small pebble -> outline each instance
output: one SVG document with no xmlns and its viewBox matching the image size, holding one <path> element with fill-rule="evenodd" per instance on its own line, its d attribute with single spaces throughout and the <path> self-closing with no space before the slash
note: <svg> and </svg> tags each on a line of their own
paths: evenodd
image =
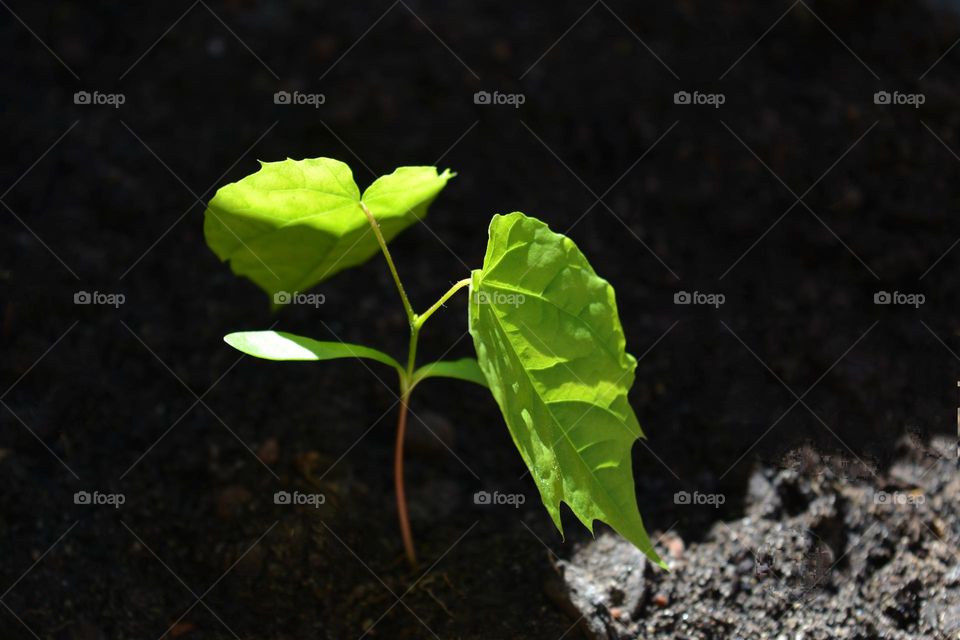
<svg viewBox="0 0 960 640">
<path fill-rule="evenodd" d="M 955 586 L 960 584 L 960 564 L 957 564 L 947 573 L 944 579 L 946 586 Z"/>
<path fill-rule="evenodd" d="M 184 621 L 179 621 L 170 629 L 169 636 L 172 638 L 179 638 L 184 636 L 195 630 L 196 626 L 192 623 Z"/>
<path fill-rule="evenodd" d="M 684 553 L 685 547 L 683 540 L 678 537 L 671 538 L 666 544 L 668 552 L 671 557 L 678 560 L 682 558 Z"/>
<path fill-rule="evenodd" d="M 252 498 L 252 493 L 240 485 L 232 485 L 223 489 L 220 493 L 217 500 L 217 513 L 218 517 L 224 520 L 228 520 L 232 519 L 240 514 L 245 506 Z"/>
<path fill-rule="evenodd" d="M 512 49 L 509 42 L 500 38 L 492 45 L 492 52 L 495 58 L 500 62 L 507 62 L 512 56 Z"/>
<path fill-rule="evenodd" d="M 274 465 L 278 461 L 279 453 L 278 443 L 276 439 L 271 437 L 264 441 L 257 450 L 256 455 L 265 465 Z"/>
<path fill-rule="evenodd" d="M 226 50 L 226 41 L 221 37 L 215 37 L 207 41 L 207 51 L 210 56 L 217 58 L 222 57 Z"/>
</svg>

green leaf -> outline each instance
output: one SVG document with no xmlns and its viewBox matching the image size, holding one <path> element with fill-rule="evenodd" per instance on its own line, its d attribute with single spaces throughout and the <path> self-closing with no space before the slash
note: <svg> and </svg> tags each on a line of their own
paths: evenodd
<svg viewBox="0 0 960 640">
<path fill-rule="evenodd" d="M 596 273 L 571 239 L 551 231 L 542 221 L 517 213 L 492 218 L 483 268 L 472 273 L 469 322 L 480 364 L 516 445 L 533 476 L 547 510 L 561 533 L 560 502 L 565 502 L 592 533 L 594 520 L 604 521 L 662 566 L 645 531 L 636 501 L 630 448 L 643 434 L 626 395 L 634 382 L 635 359 L 625 352 L 625 337 L 619 320 L 613 287 Z"/>
<path fill-rule="evenodd" d="M 439 176 L 435 167 L 399 167 L 391 174 L 379 178 L 370 185 L 363 194 L 362 200 L 383 227 L 385 220 L 399 219 L 408 221 L 408 225 L 425 216 L 428 207 L 436 197 L 449 179 L 456 175 L 447 169 Z"/>
<path fill-rule="evenodd" d="M 414 372 L 412 387 L 428 377 L 446 377 L 475 383 L 484 387 L 488 387 L 486 379 L 476 360 L 472 358 L 464 358 L 453 361 L 439 361 L 423 365 Z"/>
<path fill-rule="evenodd" d="M 258 358 L 279 361 L 318 361 L 345 358 L 364 358 L 374 360 L 390 366 L 402 372 L 403 368 L 396 360 L 381 351 L 360 345 L 339 342 L 321 341 L 284 332 L 267 331 L 234 332 L 225 336 L 224 341 L 239 351 Z"/>
<path fill-rule="evenodd" d="M 234 273 L 251 279 L 273 299 L 277 293 L 305 291 L 344 269 L 361 264 L 378 252 L 378 245 L 361 207 L 362 201 L 380 224 L 383 235 L 388 242 L 403 230 L 425 215 L 428 206 L 454 174 L 447 170 L 439 175 L 435 167 L 401 167 L 391 174 L 377 179 L 362 196 L 347 165 L 329 157 L 295 161 L 261 162 L 261 169 L 237 182 L 222 187 L 211 200 L 205 213 L 204 233 L 208 245 L 221 260 L 229 262 Z"/>
</svg>

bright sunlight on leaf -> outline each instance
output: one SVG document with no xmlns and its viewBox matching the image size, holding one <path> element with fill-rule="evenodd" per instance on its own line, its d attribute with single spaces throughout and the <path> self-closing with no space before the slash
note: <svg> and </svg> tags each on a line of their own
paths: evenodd
<svg viewBox="0 0 960 640">
<path fill-rule="evenodd" d="M 258 358 L 279 361 L 318 361 L 345 358 L 364 358 L 374 360 L 403 371 L 399 363 L 387 354 L 365 346 L 339 342 L 321 341 L 284 332 L 268 331 L 237 332 L 226 335 L 224 341 L 239 351 Z"/>
<path fill-rule="evenodd" d="M 221 188 L 211 200 L 205 213 L 204 233 L 209 246 L 221 260 L 229 262 L 234 273 L 251 279 L 273 299 L 276 293 L 305 291 L 344 269 L 361 264 L 377 253 L 378 244 L 361 208 L 361 201 L 379 222 L 384 238 L 388 242 L 404 229 L 425 215 L 429 205 L 453 175 L 449 170 L 438 174 L 436 167 L 403 167 L 378 179 L 361 195 L 349 167 L 344 163 L 327 157 L 294 161 L 262 162 L 260 171 Z"/>
<path fill-rule="evenodd" d="M 548 512 L 561 533 L 560 502 L 565 502 L 584 525 L 593 531 L 593 520 L 603 520 L 663 567 L 647 535 L 637 507 L 631 461 L 631 446 L 643 434 L 626 395 L 634 382 L 635 359 L 625 352 L 625 341 L 611 284 L 599 277 L 571 239 L 551 231 L 543 222 L 518 212 L 492 218 L 483 268 L 473 272 L 470 294 L 469 323 L 481 367 L 516 444 L 535 481 Z"/>
</svg>

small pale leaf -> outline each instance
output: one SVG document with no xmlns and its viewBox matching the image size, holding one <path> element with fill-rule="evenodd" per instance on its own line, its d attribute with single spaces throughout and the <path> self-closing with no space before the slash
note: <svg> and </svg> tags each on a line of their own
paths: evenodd
<svg viewBox="0 0 960 640">
<path fill-rule="evenodd" d="M 399 371 L 404 370 L 397 361 L 383 352 L 364 346 L 339 342 L 321 341 L 284 332 L 267 331 L 234 332 L 225 336 L 224 341 L 239 351 L 258 358 L 279 361 L 318 361 L 345 358 L 362 358 L 374 360 L 393 367 Z"/>
</svg>

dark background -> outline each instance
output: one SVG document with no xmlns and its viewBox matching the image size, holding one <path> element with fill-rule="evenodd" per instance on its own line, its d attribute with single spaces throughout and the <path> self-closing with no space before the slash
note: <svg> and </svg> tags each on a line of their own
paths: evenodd
<svg viewBox="0 0 960 640">
<path fill-rule="evenodd" d="M 361 188 L 398 165 L 435 164 L 458 171 L 421 225 L 397 238 L 392 251 L 416 307 L 424 308 L 481 262 L 490 215 L 519 209 L 570 235 L 616 289 L 629 350 L 640 358 L 632 400 L 649 439 L 634 449 L 639 504 L 652 537 L 672 527 L 694 542 L 716 518 L 738 518 L 746 477 L 759 460 L 774 464 L 802 442 L 852 463 L 882 467 L 903 434 L 952 434 L 957 401 L 958 166 L 958 22 L 917 2 L 633 3 L 232 1 L 184 3 L 4 2 L 0 14 L 4 159 L 0 168 L 0 355 L 0 556 L 0 627 L 5 638 L 116 638 L 355 637 L 374 621 L 380 637 L 421 637 L 420 617 L 441 637 L 560 637 L 571 623 L 541 593 L 549 553 L 564 551 L 490 396 L 479 388 L 444 380 L 422 386 L 415 397 L 407 480 L 414 530 L 428 576 L 417 583 L 402 563 L 392 488 L 394 397 L 389 372 L 347 362 L 289 366 L 243 359 L 220 341 L 225 332 L 271 326 L 321 338 L 368 343 L 398 355 L 404 350 L 405 320 L 383 262 L 377 259 L 321 285 L 327 304 L 270 315 L 263 293 L 219 263 L 202 241 L 202 206 L 219 186 L 257 170 L 256 160 L 329 156 L 349 162 Z M 463 298 L 433 319 L 422 337 L 421 358 L 471 355 Z M 274 490 L 324 491 L 329 503 L 318 511 L 273 505 Z M 722 492 L 729 498 L 722 509 L 677 507 L 672 496 L 678 490 Z M 471 495 L 479 490 L 526 493 L 523 508 L 475 506 Z M 124 494 L 121 509 L 73 504 L 79 490 Z M 679 290 L 724 294 L 721 308 L 674 305 Z M 323 106 L 276 105 L 272 94 L 281 90 L 325 94 Z M 924 294 L 921 308 L 874 305 L 877 291 Z M 121 307 L 74 305 L 77 291 L 124 294 Z M 724 94 L 722 107 L 674 104 L 675 91 Z M 924 94 L 922 107 L 874 104 L 880 90 Z M 474 104 L 480 90 L 524 94 L 523 106 Z M 123 94 L 122 106 L 74 104 L 76 91 Z M 571 517 L 567 529 L 575 539 L 584 533 Z M 377 620 L 409 588 L 405 601 Z"/>
</svg>

